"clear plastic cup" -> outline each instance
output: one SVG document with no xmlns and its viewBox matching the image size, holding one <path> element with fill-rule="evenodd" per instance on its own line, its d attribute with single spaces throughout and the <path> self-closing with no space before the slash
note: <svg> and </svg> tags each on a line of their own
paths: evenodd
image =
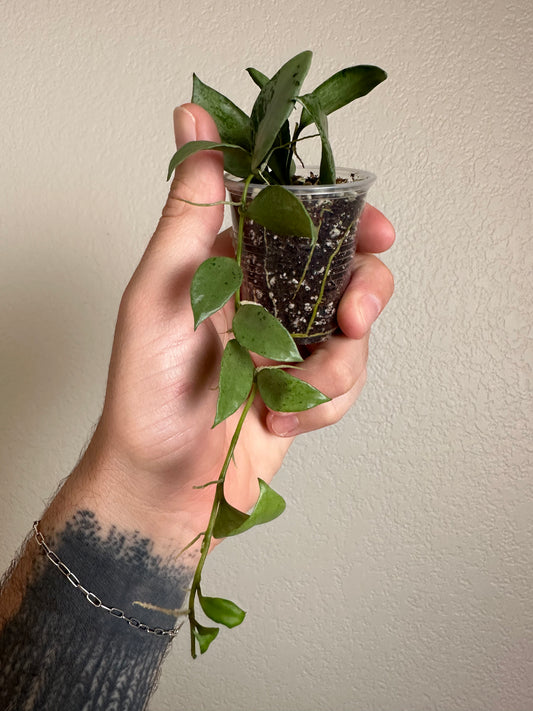
<svg viewBox="0 0 533 711">
<path fill-rule="evenodd" d="M 337 180 L 343 181 L 332 185 L 300 184 L 285 187 L 298 197 L 306 208 L 315 224 L 319 229 L 317 243 L 313 246 L 309 239 L 297 236 L 278 235 L 249 219 L 245 219 L 241 263 L 244 276 L 241 288 L 241 299 L 258 303 L 279 319 L 292 335 L 299 346 L 326 340 L 337 328 L 336 313 L 339 302 L 350 280 L 356 244 L 357 225 L 366 200 L 366 193 L 377 177 L 366 171 L 337 168 Z M 242 201 L 244 182 L 226 174 L 225 184 L 233 202 Z M 231 207 L 235 241 L 237 239 L 239 216 L 237 207 Z M 266 185 L 250 184 L 246 198 L 250 200 Z M 304 175 L 318 175 L 318 168 L 307 168 Z"/>
</svg>

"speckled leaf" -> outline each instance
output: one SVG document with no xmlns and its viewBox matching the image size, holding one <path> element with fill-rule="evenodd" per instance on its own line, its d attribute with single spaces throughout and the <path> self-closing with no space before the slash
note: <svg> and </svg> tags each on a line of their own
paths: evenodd
<svg viewBox="0 0 533 711">
<path fill-rule="evenodd" d="M 216 413 L 213 428 L 233 413 L 242 405 L 249 393 L 253 383 L 254 371 L 254 365 L 248 351 L 239 344 L 236 340 L 232 339 L 227 344 L 222 358 L 219 382 L 219 390 Z"/>
<path fill-rule="evenodd" d="M 235 337 L 244 348 L 274 360 L 282 362 L 295 362 L 303 360 L 293 339 L 289 333 L 279 321 L 260 305 L 252 303 L 243 303 L 237 311 L 234 317 L 232 327 Z"/>
<path fill-rule="evenodd" d="M 261 479 L 258 479 L 260 490 L 259 497 L 252 511 L 249 515 L 239 511 L 229 504 L 224 498 L 221 503 L 215 522 L 213 536 L 218 539 L 240 534 L 257 525 L 267 523 L 275 519 L 285 510 L 286 504 L 282 497 Z"/>
<path fill-rule="evenodd" d="M 272 78 L 263 87 L 254 104 L 251 115 L 252 140 L 253 144 L 252 159 L 252 171 L 257 170 L 262 164 L 270 150 L 278 133 L 293 109 L 295 99 L 299 94 L 301 86 L 311 64 L 312 54 L 309 50 L 299 54 L 284 64 Z"/>
<path fill-rule="evenodd" d="M 331 400 L 317 389 L 284 371 L 278 368 L 263 368 L 257 375 L 257 382 L 260 394 L 266 406 L 275 411 L 284 412 L 297 412 L 309 409 Z"/>
<path fill-rule="evenodd" d="M 169 179 L 176 168 L 190 156 L 202 150 L 218 150 L 224 153 L 226 159 L 230 161 L 232 168 L 231 172 L 238 177 L 247 177 L 251 172 L 251 156 L 245 149 L 237 145 L 203 140 L 187 142 L 173 155 L 168 168 L 167 180 Z"/>
<path fill-rule="evenodd" d="M 268 167 L 273 173 L 276 179 L 279 184 L 290 184 L 291 177 L 294 173 L 294 160 L 287 165 L 287 159 L 289 155 L 287 147 L 290 142 L 291 138 L 289 122 L 285 121 L 278 134 L 274 146 L 274 150 L 268 162 Z M 262 89 L 270 78 L 255 68 L 250 67 L 246 70 L 256 85 Z M 280 146 L 279 150 L 275 150 L 275 146 Z"/>
<path fill-rule="evenodd" d="M 251 133 L 249 117 L 227 97 L 203 82 L 194 73 L 193 78 L 193 85 L 192 102 L 201 106 L 209 112 L 216 124 L 222 143 L 237 145 L 249 150 Z"/>
<path fill-rule="evenodd" d="M 210 645 L 219 633 L 219 628 L 204 627 L 196 622 L 193 631 L 194 637 L 196 638 L 199 644 L 201 654 L 204 654 L 206 652 Z"/>
<path fill-rule="evenodd" d="M 242 272 L 236 261 L 228 257 L 214 257 L 206 260 L 199 266 L 193 278 L 190 291 L 192 308 L 194 317 L 194 328 L 196 329 L 201 322 L 220 309 L 227 302 L 240 286 L 242 279 Z"/>
<path fill-rule="evenodd" d="M 265 74 L 254 68 L 248 67 L 246 70 L 256 85 L 261 89 L 265 86 L 269 79 Z"/>
<path fill-rule="evenodd" d="M 232 628 L 241 624 L 247 613 L 231 601 L 223 598 L 213 597 L 206 597 L 199 593 L 199 600 L 203 611 L 207 617 L 217 623 L 222 624 L 229 628 Z"/>
<path fill-rule="evenodd" d="M 319 180 L 322 185 L 334 184 L 336 179 L 336 174 L 333 154 L 328 136 L 328 126 L 326 113 L 322 110 L 321 105 L 317 98 L 311 94 L 303 96 L 299 99 L 308 112 L 317 128 L 321 139 L 322 149 Z"/>
<path fill-rule="evenodd" d="M 317 229 L 304 206 L 296 196 L 285 188 L 279 185 L 271 185 L 260 190 L 257 195 L 247 206 L 245 216 L 264 226 L 275 234 L 282 235 L 296 235 L 316 241 Z"/>
<path fill-rule="evenodd" d="M 379 67 L 367 65 L 358 65 L 341 70 L 319 85 L 311 94 L 318 100 L 322 110 L 327 115 L 358 98 L 367 94 L 376 86 L 387 78 L 387 74 Z M 314 122 L 308 111 L 303 110 L 300 122 L 300 129 Z"/>
</svg>

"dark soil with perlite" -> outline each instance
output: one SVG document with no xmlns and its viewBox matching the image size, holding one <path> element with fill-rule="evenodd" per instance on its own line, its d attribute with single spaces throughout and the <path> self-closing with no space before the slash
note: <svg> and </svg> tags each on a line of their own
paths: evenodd
<svg viewBox="0 0 533 711">
<path fill-rule="evenodd" d="M 241 292 L 241 299 L 259 303 L 280 320 L 293 336 L 300 346 L 324 340 L 337 329 L 336 312 L 339 301 L 350 279 L 354 252 L 357 224 L 365 202 L 365 196 L 354 192 L 335 197 L 299 195 L 319 231 L 317 242 L 313 245 L 309 239 L 293 236 L 278 235 L 249 220 L 245 220 L 241 266 L 244 274 Z M 233 218 L 239 220 L 235 209 Z M 239 201 L 239 196 L 234 194 L 233 199 Z"/>
</svg>

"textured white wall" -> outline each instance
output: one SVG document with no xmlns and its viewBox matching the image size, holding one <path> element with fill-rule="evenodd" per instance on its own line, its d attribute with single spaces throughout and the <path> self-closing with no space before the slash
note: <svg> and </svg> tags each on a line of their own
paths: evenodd
<svg viewBox="0 0 533 711">
<path fill-rule="evenodd" d="M 357 1 L 185 2 L 181 0 L 94 0 L 90 3 L 3 0 L 0 6 L 1 257 L 0 262 L 0 492 L 1 565 L 5 566 L 59 479 L 70 470 L 100 410 L 119 296 L 156 222 L 166 190 L 165 169 L 172 150 L 171 108 L 189 98 L 193 70 L 247 107 L 254 92 L 242 70 L 251 63 L 269 73 L 299 49 L 315 50 L 310 86 L 349 63 L 375 63 L 389 71 L 389 80 L 355 107 L 330 119 L 339 164 L 355 163 L 380 175 L 371 199 L 395 221 L 399 241 L 386 260 L 396 274 L 397 292 L 373 336 L 369 383 L 357 407 L 341 425 L 298 442 L 277 481 L 289 509 L 277 523 L 217 548 L 206 574 L 216 593 L 238 599 L 250 612 L 242 628 L 222 634 L 206 656 L 192 663 L 184 635 L 173 648 L 151 706 L 153 710 L 282 711 L 531 711 L 533 707 L 533 639 L 531 455 L 531 232 L 532 6 L 529 0 Z"/>
</svg>

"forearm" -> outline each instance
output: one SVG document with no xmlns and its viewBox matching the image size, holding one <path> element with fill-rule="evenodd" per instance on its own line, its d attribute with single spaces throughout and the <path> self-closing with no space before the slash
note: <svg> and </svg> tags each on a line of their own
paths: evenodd
<svg viewBox="0 0 533 711">
<path fill-rule="evenodd" d="M 103 487 L 98 475 L 84 459 L 54 500 L 39 525 L 47 545 L 79 581 L 62 573 L 50 560 L 33 535 L 29 539 L 18 562 L 5 581 L 0 596 L 0 708 L 21 711 L 28 709 L 73 710 L 98 708 L 143 709 L 155 685 L 162 661 L 172 637 L 168 632 L 174 628 L 195 564 L 195 553 L 191 551 L 176 560 L 179 542 L 168 539 L 154 540 L 152 523 L 148 520 L 145 526 L 138 516 L 135 527 L 124 525 L 120 502 L 111 504 L 105 499 L 117 493 Z M 128 622 L 129 617 L 139 621 L 143 626 L 137 629 Z"/>
</svg>

